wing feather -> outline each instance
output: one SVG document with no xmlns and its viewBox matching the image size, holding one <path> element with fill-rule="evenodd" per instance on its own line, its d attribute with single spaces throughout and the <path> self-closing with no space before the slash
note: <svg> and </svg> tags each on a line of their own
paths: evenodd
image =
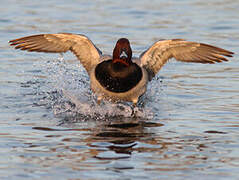
<svg viewBox="0 0 239 180">
<path fill-rule="evenodd" d="M 146 68 L 149 73 L 150 77 L 150 81 L 162 67 L 170 58 L 174 58 L 179 61 L 187 62 L 202 63 L 207 63 L 212 64 L 218 62 L 228 61 L 229 60 L 225 57 L 231 57 L 234 53 L 230 51 L 221 48 L 206 44 L 202 43 L 193 42 L 182 40 L 184 39 L 174 39 L 170 40 L 161 40 L 155 43 L 147 50 L 141 54 L 140 58 L 142 67 Z"/>
<path fill-rule="evenodd" d="M 60 33 L 56 34 L 42 34 L 29 36 L 16 39 L 9 41 L 9 42 L 11 46 L 15 46 L 16 49 L 25 50 L 31 52 L 35 52 L 58 53 L 64 53 L 68 51 L 72 51 L 77 57 L 80 60 L 84 67 L 87 71 L 89 73 L 92 68 L 97 64 L 100 62 L 101 51 L 92 43 L 90 39 L 83 35 L 74 34 L 66 33 Z"/>
</svg>

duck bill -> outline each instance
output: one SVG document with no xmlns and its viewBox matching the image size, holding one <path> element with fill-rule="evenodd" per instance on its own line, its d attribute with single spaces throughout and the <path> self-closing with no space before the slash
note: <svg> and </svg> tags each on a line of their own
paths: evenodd
<svg viewBox="0 0 239 180">
<path fill-rule="evenodd" d="M 120 59 L 127 59 L 128 57 L 127 53 L 125 53 L 127 52 L 123 50 L 120 54 Z"/>
</svg>

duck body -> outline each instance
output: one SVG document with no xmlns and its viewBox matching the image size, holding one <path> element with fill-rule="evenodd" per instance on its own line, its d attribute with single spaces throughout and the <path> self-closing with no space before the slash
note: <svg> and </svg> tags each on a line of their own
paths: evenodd
<svg viewBox="0 0 239 180">
<path fill-rule="evenodd" d="M 169 59 L 174 58 L 178 61 L 200 63 L 208 63 L 210 64 L 223 62 L 229 60 L 225 57 L 232 57 L 233 52 L 214 46 L 202 43 L 192 42 L 181 39 L 161 40 L 156 42 L 141 54 L 139 58 L 132 58 L 132 52 L 129 40 L 125 38 L 120 38 L 114 47 L 112 56 L 107 55 L 103 55 L 101 51 L 96 47 L 88 37 L 79 34 L 61 33 L 56 34 L 42 34 L 25 37 L 9 41 L 10 45 L 15 46 L 16 49 L 26 50 L 32 52 L 63 53 L 69 51 L 73 52 L 86 70 L 90 78 L 91 83 L 90 84 L 92 90 L 96 95 L 99 103 L 103 100 L 107 100 L 115 102 L 122 101 L 132 102 L 135 106 L 137 104 L 139 97 L 145 93 L 147 89 L 147 85 Z"/>
<path fill-rule="evenodd" d="M 140 96 L 145 93 L 147 88 L 148 76 L 147 71 L 139 66 L 135 63 L 132 63 L 129 67 L 125 67 L 124 64 L 116 64 L 112 63 L 112 59 L 104 61 L 96 66 L 90 73 L 91 87 L 92 90 L 97 96 L 98 101 L 105 99 L 116 102 L 119 101 L 127 101 L 132 102 L 135 104 L 137 103 Z"/>
</svg>

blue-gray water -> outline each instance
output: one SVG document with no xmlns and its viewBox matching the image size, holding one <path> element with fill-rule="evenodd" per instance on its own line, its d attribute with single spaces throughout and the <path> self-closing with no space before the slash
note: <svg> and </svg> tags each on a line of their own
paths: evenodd
<svg viewBox="0 0 239 180">
<path fill-rule="evenodd" d="M 0 13 L 0 148 L 0 179 L 14 180 L 19 179 L 69 179 L 73 180 L 80 179 L 104 180 L 113 179 L 175 179 L 239 179 L 239 70 L 237 53 L 229 62 L 211 65 L 193 64 L 180 63 L 173 60 L 166 64 L 155 79 L 150 85 L 144 100 L 145 106 L 137 111 L 137 118 L 130 117 L 131 111 L 130 106 L 107 103 L 97 106 L 89 88 L 89 79 L 85 71 L 73 55 L 69 53 L 65 54 L 63 58 L 58 55 L 22 52 L 15 50 L 8 45 L 9 40 L 28 35 L 43 33 L 68 32 L 86 34 L 103 52 L 111 54 L 114 45 L 119 37 L 128 37 L 131 43 L 135 57 L 157 40 L 162 39 L 180 38 L 212 44 L 239 53 L 239 0 L 219 0 L 165 1 L 161 0 L 115 1 L 104 0 L 94 1 L 75 1 L 51 0 L 47 1 L 9 0 L 1 0 Z"/>
</svg>

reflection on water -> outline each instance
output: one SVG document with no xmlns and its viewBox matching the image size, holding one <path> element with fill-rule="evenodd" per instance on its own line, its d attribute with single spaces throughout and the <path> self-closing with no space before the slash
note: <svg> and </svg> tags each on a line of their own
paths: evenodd
<svg viewBox="0 0 239 180">
<path fill-rule="evenodd" d="M 66 53 L 62 59 L 59 55 L 22 52 L 11 49 L 7 43 L 11 39 L 33 34 L 45 33 L 68 32 L 86 34 L 105 53 L 111 53 L 116 40 L 121 37 L 127 37 L 131 40 L 134 56 L 138 55 L 156 40 L 171 38 L 180 38 L 212 44 L 239 53 L 238 44 L 239 37 L 238 30 L 238 13 L 239 5 L 237 1 L 228 0 L 202 1 L 196 0 L 188 2 L 184 1 L 153 1 L 149 2 L 144 0 L 124 2 L 103 0 L 99 1 L 47 1 L 39 3 L 38 1 L 28 1 L 2 0 L 0 10 L 2 14 L 0 18 L 0 124 L 0 179 L 75 179 L 194 179 L 238 179 L 239 159 L 239 126 L 238 122 L 239 106 L 238 54 L 227 63 L 211 65 L 188 64 L 171 61 L 163 67 L 158 75 L 149 85 L 147 93 L 143 97 L 141 106 L 135 109 L 135 116 L 132 116 L 132 107 L 126 103 L 114 104 L 107 102 L 98 105 L 90 90 L 89 79 L 85 71 L 73 55 Z"/>
<path fill-rule="evenodd" d="M 82 141 L 95 150 L 95 154 L 96 153 L 94 157 L 98 159 L 114 159 L 129 158 L 133 151 L 135 151 L 135 146 L 137 146 L 138 142 L 145 139 L 145 143 L 153 142 L 152 138 L 155 133 L 147 132 L 147 127 L 158 127 L 163 126 L 163 124 L 151 122 L 129 118 L 124 118 L 122 121 L 122 118 L 116 119 L 112 122 L 108 122 L 98 123 L 96 127 L 89 129 L 74 129 L 70 128 L 64 129 L 54 129 L 42 127 L 33 127 L 33 129 L 45 131 L 90 131 L 87 137 Z M 61 141 L 71 142 L 74 143 L 79 141 L 79 138 L 65 138 Z M 117 153 L 112 155 L 112 152 Z M 68 121 L 64 123 L 69 123 Z"/>
<path fill-rule="evenodd" d="M 79 128 L 57 128 L 33 127 L 34 130 L 47 132 L 46 139 L 50 139 L 55 138 L 60 139 L 57 144 L 48 146 L 42 144 L 36 145 L 31 145 L 31 149 L 40 152 L 51 152 L 57 157 L 65 161 L 64 167 L 80 171 L 88 177 L 95 178 L 97 173 L 98 178 L 103 178 L 106 173 L 108 178 L 112 178 L 118 173 L 122 173 L 122 178 L 126 178 L 128 173 L 135 178 L 142 176 L 142 170 L 144 175 L 153 174 L 159 176 L 159 174 L 172 176 L 178 174 L 177 172 L 182 172 L 180 176 L 186 178 L 187 176 L 184 172 L 190 171 L 193 173 L 200 171 L 206 172 L 203 177 L 205 178 L 211 175 L 217 174 L 213 169 L 214 166 L 221 167 L 226 164 L 231 164 L 232 158 L 225 158 L 224 155 L 230 153 L 230 147 L 227 147 L 228 142 L 227 137 L 223 137 L 224 133 L 212 131 L 191 135 L 187 134 L 179 136 L 177 132 L 171 130 L 165 131 L 162 135 L 159 131 L 165 128 L 163 124 L 157 122 L 134 119 L 115 119 L 114 121 L 98 122 L 91 128 L 85 128 L 83 124 L 73 125 Z M 54 158 L 47 159 L 49 166 L 54 166 Z M 91 175 L 85 172 L 93 169 L 96 174 Z M 71 126 L 73 123 L 65 122 L 64 127 Z M 219 134 L 217 137 L 209 134 Z M 229 174 L 223 173 L 224 177 Z M 109 170 L 112 173 L 108 174 Z M 43 149 L 39 151 L 38 148 Z M 158 171 L 162 173 L 157 174 Z M 60 163 L 60 166 L 64 165 Z"/>
</svg>

